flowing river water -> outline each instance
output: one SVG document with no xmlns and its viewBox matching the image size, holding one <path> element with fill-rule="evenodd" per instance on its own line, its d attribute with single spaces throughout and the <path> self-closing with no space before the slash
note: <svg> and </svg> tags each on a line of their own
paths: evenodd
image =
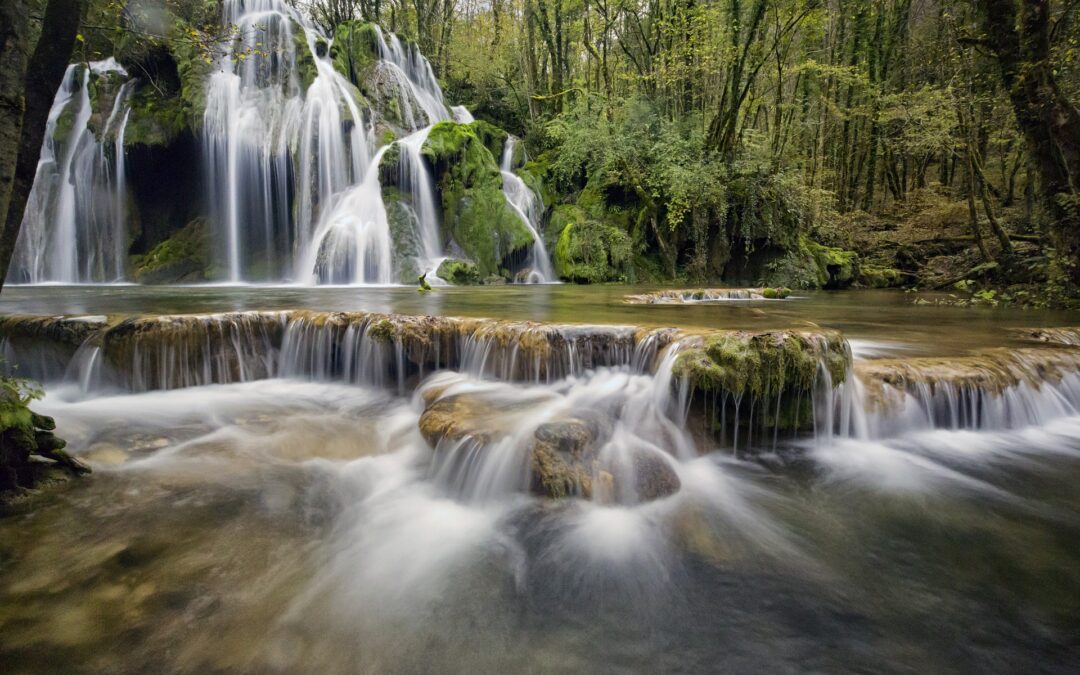
<svg viewBox="0 0 1080 675">
<path fill-rule="evenodd" d="M 1077 314 L 915 305 L 911 294 L 877 291 L 810 294 L 789 299 L 653 305 L 626 304 L 623 297 L 649 288 L 541 286 L 449 288 L 422 295 L 410 288 L 180 287 L 10 287 L 0 299 L 0 314 L 77 317 L 32 344 L 3 333 L 7 364 L 46 380 L 47 396 L 35 407 L 54 417 L 70 451 L 93 466 L 93 475 L 52 489 L 0 518 L 0 663 L 4 672 L 707 672 L 711 671 L 1068 672 L 1080 661 L 1080 364 L 1069 345 L 1040 343 L 1029 329 L 1080 326 Z M 840 330 L 855 357 L 844 384 L 814 394 L 814 427 L 786 435 L 748 423 L 750 438 L 700 432 L 670 365 L 697 333 L 733 330 Z M 530 489 L 529 452 L 567 420 L 604 431 L 591 498 L 550 499 Z M 641 481 L 643 459 L 677 486 L 656 498 Z M 389 313 L 462 319 L 381 319 Z M 1038 333 L 1073 340 L 1080 332 Z"/>
</svg>

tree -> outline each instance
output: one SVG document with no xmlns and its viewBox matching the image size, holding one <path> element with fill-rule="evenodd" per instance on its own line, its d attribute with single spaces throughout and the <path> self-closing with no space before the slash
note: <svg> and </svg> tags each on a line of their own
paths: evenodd
<svg viewBox="0 0 1080 675">
<path fill-rule="evenodd" d="M 1051 218 L 1050 234 L 1068 276 L 1075 285 L 1080 285 L 1080 142 L 1080 114 L 1059 87 L 1051 60 L 1049 0 L 977 0 L 985 36 L 981 39 L 993 52 L 1027 148 L 1039 175 L 1043 200 Z"/>
</svg>

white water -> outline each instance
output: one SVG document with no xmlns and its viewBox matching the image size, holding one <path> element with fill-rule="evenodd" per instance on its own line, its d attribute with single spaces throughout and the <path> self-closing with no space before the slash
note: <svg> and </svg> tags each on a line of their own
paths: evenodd
<svg viewBox="0 0 1080 675">
<path fill-rule="evenodd" d="M 981 395 L 977 406 L 944 385 L 896 393 L 899 404 L 881 407 L 857 384 L 815 396 L 822 423 L 816 435 L 773 447 L 763 435 L 740 460 L 724 444 L 688 431 L 683 392 L 670 371 L 680 343 L 662 348 L 661 332 L 520 325 L 525 338 L 515 342 L 489 324 L 428 344 L 439 367 L 402 374 L 414 344 L 373 338 L 368 323 L 343 316 L 279 313 L 155 319 L 169 339 L 154 341 L 146 329 L 132 349 L 87 344 L 38 408 L 56 417 L 73 453 L 94 465 L 94 478 L 79 487 L 71 522 L 84 526 L 40 528 L 39 557 L 71 541 L 63 566 L 36 570 L 32 580 L 70 577 L 109 598 L 134 596 L 115 589 L 116 550 L 156 552 L 126 574 L 148 573 L 163 584 L 198 579 L 199 594 L 173 603 L 145 602 L 144 628 L 171 645 L 174 619 L 187 622 L 192 648 L 176 655 L 176 670 L 197 670 L 210 653 L 227 655 L 216 665 L 257 670 L 347 672 L 388 664 L 415 673 L 450 662 L 460 671 L 521 672 L 540 662 L 552 670 L 579 671 L 603 658 L 610 664 L 634 650 L 661 651 L 692 632 L 686 651 L 716 648 L 689 670 L 703 670 L 752 637 L 767 642 L 765 657 L 796 640 L 777 670 L 799 670 L 809 650 L 822 669 L 843 670 L 849 659 L 917 620 L 955 640 L 950 627 L 1000 619 L 993 633 L 980 628 L 973 652 L 1020 630 L 1022 644 L 1048 627 L 1061 593 L 1042 603 L 1021 592 L 1047 571 L 1075 581 L 1076 476 L 1080 466 L 1080 382 L 1075 374 Z M 530 455 L 538 430 L 571 419 L 597 430 L 596 481 L 591 497 L 551 501 L 532 492 Z M 465 396 L 475 404 L 452 421 L 464 424 L 481 412 L 468 437 L 429 443 L 418 430 L 425 407 Z M 189 388 L 136 393 L 79 387 L 101 364 L 124 365 L 148 388 L 166 381 Z M 644 501 L 635 488 L 643 458 L 660 462 L 677 476 L 680 489 L 670 496 Z M 66 616 L 75 602 L 42 590 L 29 614 L 39 635 L 48 618 Z M 1002 596 L 1033 610 L 1031 625 L 1000 615 Z M 72 559 L 100 549 L 101 564 L 87 571 Z M 127 616 L 112 600 L 91 605 L 104 617 Z M 207 594 L 217 598 L 204 621 L 191 620 Z M 835 638 L 819 647 L 824 629 L 837 636 L 858 631 L 849 646 Z M 12 556 L 16 572 L 29 572 L 39 559 Z M 920 636 L 894 645 L 898 654 L 927 642 Z M 526 348 L 552 337 L 541 361 Z M 51 506 L 50 518 L 70 507 L 66 496 Z M 988 575 L 982 565 L 1001 558 L 1000 574 Z M 627 636 L 612 643 L 614 629 L 628 622 Z M 822 660 L 837 649 L 850 650 L 834 663 Z M 77 631 L 91 650 L 102 643 Z M 608 611 L 614 622 L 593 626 Z M 162 650 L 144 649 L 159 664 Z"/>
<path fill-rule="evenodd" d="M 402 117 L 408 127 L 413 130 L 432 125 L 439 121 L 451 119 L 450 113 L 445 104 L 442 92 L 435 77 L 430 64 L 413 44 L 404 45 L 395 34 L 389 34 L 389 40 L 379 31 L 379 51 L 384 62 L 389 65 L 400 87 L 411 93 L 411 97 L 407 96 L 399 96 Z M 420 110 L 415 110 L 412 104 L 415 100 Z M 418 113 L 424 114 L 422 119 Z"/>
<path fill-rule="evenodd" d="M 539 232 L 544 207 L 541 200 L 513 170 L 513 152 L 517 139 L 508 135 L 500 162 L 500 169 L 503 180 L 503 191 L 509 203 L 529 229 L 534 241 L 528 264 L 531 269 L 528 279 L 529 283 L 542 283 L 554 281 L 555 277 L 550 258 Z"/>
<path fill-rule="evenodd" d="M 28 283 L 62 282 L 66 283 L 111 282 L 122 280 L 126 274 L 126 252 L 128 241 L 127 182 L 123 142 L 129 112 L 128 101 L 133 82 L 125 81 L 115 93 L 115 101 L 96 136 L 90 124 L 94 111 L 90 96 L 91 78 L 127 77 L 127 73 L 112 59 L 90 63 L 89 68 L 76 64 L 69 66 L 49 113 L 41 155 L 13 258 L 9 281 Z M 61 120 L 70 125 L 63 143 L 56 137 Z"/>
</svg>

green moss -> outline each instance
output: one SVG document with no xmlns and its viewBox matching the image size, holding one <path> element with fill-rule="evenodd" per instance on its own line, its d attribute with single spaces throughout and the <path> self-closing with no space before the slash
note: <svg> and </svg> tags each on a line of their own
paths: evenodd
<svg viewBox="0 0 1080 675">
<path fill-rule="evenodd" d="M 851 285 L 857 279 L 859 267 L 859 258 L 856 252 L 833 247 L 828 247 L 808 240 L 807 245 L 814 257 L 819 270 L 819 278 L 824 280 L 822 284 L 823 288 L 843 288 Z"/>
<path fill-rule="evenodd" d="M 621 230 L 591 221 L 567 223 L 563 226 L 554 250 L 553 261 L 556 272 L 562 279 L 582 283 L 595 283 L 615 281 L 625 281 L 632 258 L 631 242 L 629 236 Z"/>
<path fill-rule="evenodd" d="M 441 263 L 436 272 L 436 275 L 447 282 L 456 285 L 474 285 L 481 283 L 481 276 L 476 264 L 469 261 L 454 259 L 446 259 Z"/>
<path fill-rule="evenodd" d="M 170 32 L 169 51 L 175 61 L 180 80 L 180 98 L 183 100 L 188 121 L 192 128 L 198 128 L 201 124 L 206 105 L 206 91 L 208 80 L 214 68 L 211 56 L 194 40 L 186 38 L 186 34 L 191 30 L 190 25 L 182 21 L 178 21 Z"/>
<path fill-rule="evenodd" d="M 507 132 L 484 120 L 476 120 L 468 125 L 495 159 L 500 163 L 506 140 L 509 136 Z"/>
<path fill-rule="evenodd" d="M 292 21 L 293 40 L 296 59 L 296 70 L 302 91 L 306 92 L 318 75 L 317 67 L 313 56 L 308 46 L 306 34 L 302 26 Z"/>
<path fill-rule="evenodd" d="M 169 145 L 188 125 L 188 112 L 182 97 L 166 96 L 150 85 L 142 85 L 130 99 L 131 106 L 124 140 L 125 146 L 140 145 Z"/>
<path fill-rule="evenodd" d="M 422 151 L 432 167 L 443 208 L 443 223 L 447 233 L 468 257 L 476 262 L 480 276 L 498 275 L 509 257 L 526 249 L 532 244 L 532 236 L 527 227 L 508 204 L 502 192 L 502 177 L 492 154 L 477 135 L 472 125 L 462 125 L 447 121 L 438 123 L 431 129 Z"/>
<path fill-rule="evenodd" d="M 388 220 L 396 267 L 396 276 L 401 283 L 412 283 L 420 272 L 415 262 L 423 250 L 416 223 L 408 204 L 408 195 L 400 192 L 396 188 L 390 187 L 383 190 L 383 200 Z"/>
<path fill-rule="evenodd" d="M 210 250 L 208 229 L 205 220 L 200 218 L 194 220 L 167 239 L 156 246 L 148 253 L 132 260 L 135 280 L 141 283 L 167 283 L 185 281 L 202 281 L 207 279 L 209 275 Z"/>
<path fill-rule="evenodd" d="M 850 351 L 839 334 L 831 332 L 816 334 L 786 331 L 760 333 L 736 332 L 719 334 L 708 337 L 701 347 L 681 352 L 675 364 L 675 375 L 687 378 L 696 389 L 722 391 L 737 395 L 749 394 L 754 397 L 767 397 L 794 390 L 808 391 L 817 379 L 820 365 L 826 367 L 834 386 L 844 381 L 850 362 Z"/>
<path fill-rule="evenodd" d="M 379 59 L 378 45 L 379 29 L 376 24 L 359 20 L 351 20 L 339 24 L 334 30 L 334 40 L 330 48 L 330 57 L 335 69 L 362 90 L 370 70 Z"/>
<path fill-rule="evenodd" d="M 694 390 L 727 394 L 733 397 L 718 403 L 732 408 L 733 419 L 745 422 L 756 408 L 754 420 L 767 426 L 791 429 L 808 428 L 812 423 L 812 391 L 822 372 L 827 372 L 833 387 L 844 381 L 851 364 L 850 350 L 841 336 L 834 332 L 808 333 L 792 331 L 778 331 L 761 333 L 741 332 L 722 333 L 707 337 L 700 347 L 685 350 L 679 353 L 673 369 L 675 376 L 689 383 Z"/>
<path fill-rule="evenodd" d="M 857 252 L 822 245 L 804 236 L 799 236 L 795 245 L 786 255 L 770 265 L 767 282 L 774 285 L 782 285 L 797 288 L 819 288 L 834 289 L 845 288 L 853 284 L 859 276 L 860 264 Z"/>
<path fill-rule="evenodd" d="M 32 401 L 41 397 L 43 392 L 37 384 L 23 379 L 0 376 L 0 495 L 33 487 L 41 477 L 47 475 L 48 467 L 60 466 L 72 474 L 89 473 L 88 467 L 63 452 L 66 442 L 52 434 L 56 427 L 53 418 L 34 413 L 29 406 Z M 32 455 L 51 460 L 57 464 L 44 464 L 31 459 Z"/>
<path fill-rule="evenodd" d="M 397 332 L 393 323 L 388 319 L 384 318 L 373 325 L 368 329 L 367 333 L 370 338 L 378 342 L 385 343 L 392 342 L 395 338 Z"/>
<path fill-rule="evenodd" d="M 790 295 L 791 289 L 784 287 L 767 287 L 762 289 L 762 296 L 767 299 L 785 299 Z"/>
<path fill-rule="evenodd" d="M 897 269 L 864 263 L 860 266 L 859 271 L 858 282 L 861 286 L 873 288 L 886 288 L 900 286 L 903 282 L 903 274 Z"/>
</svg>

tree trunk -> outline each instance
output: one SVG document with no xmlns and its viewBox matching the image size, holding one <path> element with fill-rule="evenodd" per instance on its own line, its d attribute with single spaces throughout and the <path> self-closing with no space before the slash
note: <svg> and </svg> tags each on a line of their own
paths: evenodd
<svg viewBox="0 0 1080 675">
<path fill-rule="evenodd" d="M 24 112 L 25 110 L 23 92 L 29 47 L 29 31 L 26 0 L 5 0 L 0 6 L 0 224 L 5 221 L 14 181 Z"/>
<path fill-rule="evenodd" d="M 1080 114 L 1058 87 L 1050 59 L 1049 0 L 979 0 L 978 4 L 987 42 L 995 53 L 1004 85 L 1009 94 L 1014 112 L 1041 182 L 1041 196 L 1051 217 L 1050 234 L 1058 254 L 1072 282 L 1080 286 L 1080 207 L 1077 182 L 1080 178 Z"/>
<path fill-rule="evenodd" d="M 25 80 L 22 86 L 24 105 L 13 181 L 6 200 L 0 193 L 0 207 L 6 201 L 7 207 L 0 236 L 0 289 L 6 278 L 29 194 L 33 184 L 49 111 L 70 59 L 81 17 L 83 0 L 49 0 L 42 22 L 41 32 L 32 56 L 27 64 Z M 12 112 L 6 108 L 0 111 L 0 115 L 6 116 Z M 4 0 L 5 12 L 11 0 Z M 3 90 L 7 96 L 6 84 Z"/>
</svg>

